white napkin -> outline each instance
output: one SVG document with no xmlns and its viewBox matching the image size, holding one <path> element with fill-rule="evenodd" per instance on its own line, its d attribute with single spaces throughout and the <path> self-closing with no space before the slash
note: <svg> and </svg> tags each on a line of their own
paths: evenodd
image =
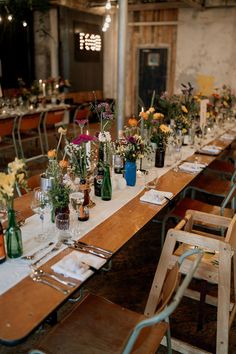
<svg viewBox="0 0 236 354">
<path fill-rule="evenodd" d="M 230 140 L 231 141 L 235 139 L 235 136 L 231 134 L 226 133 L 224 134 L 220 137 L 220 139 L 225 140 Z"/>
<path fill-rule="evenodd" d="M 64 257 L 58 262 L 54 264 L 51 268 L 56 272 L 64 275 L 65 276 L 74 278 L 83 281 L 93 274 L 93 271 L 89 269 L 89 265 L 97 269 L 99 269 L 104 263 L 105 265 L 106 260 L 98 257 L 94 255 L 85 253 L 78 251 L 72 251 L 71 253 Z M 80 263 L 84 262 L 86 265 Z"/>
<path fill-rule="evenodd" d="M 200 150 L 200 151 L 205 152 L 207 152 L 213 154 L 219 154 L 222 149 L 220 146 L 212 145 L 207 145 L 203 146 Z"/>
<path fill-rule="evenodd" d="M 185 162 L 180 165 L 179 164 L 179 169 L 182 171 L 190 172 L 194 173 L 195 172 L 200 172 L 206 167 L 205 164 L 197 163 Z"/>
<path fill-rule="evenodd" d="M 150 189 L 150 190 L 144 193 L 144 195 L 140 197 L 140 200 L 146 202 L 152 203 L 154 204 L 161 205 L 168 201 L 167 200 L 165 197 L 166 197 L 169 199 L 171 199 L 173 197 L 173 193 L 169 192 L 154 190 L 155 189 Z"/>
</svg>

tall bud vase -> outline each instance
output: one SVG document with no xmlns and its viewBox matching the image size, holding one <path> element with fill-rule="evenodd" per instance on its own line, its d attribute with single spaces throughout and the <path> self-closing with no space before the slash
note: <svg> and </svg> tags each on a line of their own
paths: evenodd
<svg viewBox="0 0 236 354">
<path fill-rule="evenodd" d="M 16 258 L 20 257 L 23 253 L 22 238 L 20 227 L 17 224 L 14 209 L 9 209 L 8 212 L 8 226 L 6 232 L 7 249 L 7 253 L 9 258 Z"/>
<path fill-rule="evenodd" d="M 112 188 L 110 174 L 110 170 L 109 165 L 105 165 L 104 170 L 104 175 L 102 184 L 101 189 L 101 196 L 102 200 L 108 201 L 111 200 L 112 196 Z"/>
<path fill-rule="evenodd" d="M 125 164 L 125 174 L 126 184 L 129 186 L 135 186 L 136 182 L 136 161 L 126 161 Z"/>
</svg>

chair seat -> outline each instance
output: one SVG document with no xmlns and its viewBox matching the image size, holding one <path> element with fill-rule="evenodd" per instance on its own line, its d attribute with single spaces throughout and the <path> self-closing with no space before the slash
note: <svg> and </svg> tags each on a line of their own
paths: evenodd
<svg viewBox="0 0 236 354">
<path fill-rule="evenodd" d="M 192 187 L 196 189 L 202 190 L 210 194 L 212 194 L 220 196 L 225 196 L 229 190 L 231 185 L 230 181 L 208 176 L 203 174 L 202 174 L 192 183 L 191 183 L 190 187 Z"/>
<path fill-rule="evenodd" d="M 233 174 L 235 169 L 234 165 L 230 162 L 222 160 L 214 160 L 208 167 L 209 169 L 214 170 L 220 172 L 222 172 L 224 174 L 228 174 L 232 175 Z"/>
<path fill-rule="evenodd" d="M 185 216 L 186 211 L 190 209 L 192 210 L 196 210 L 216 215 L 221 215 L 221 207 L 219 206 L 211 205 L 198 200 L 188 198 L 184 198 L 178 203 L 176 207 L 170 215 L 171 216 L 177 217 L 181 219 L 183 219 Z M 228 217 L 232 217 L 234 213 L 232 209 L 228 208 L 224 208 L 224 215 L 222 216 Z"/>
<path fill-rule="evenodd" d="M 134 326 L 140 321 L 148 317 L 124 308 L 105 299 L 94 295 L 89 294 L 72 312 L 59 323 L 51 331 L 40 344 L 39 348 L 49 354 L 63 354 L 67 353 L 74 354 L 111 354 L 121 353 Z M 162 322 L 154 326 L 146 328 L 142 330 L 138 339 L 135 344 L 132 353 L 142 354 L 155 353 L 168 327 L 167 322 Z"/>
</svg>

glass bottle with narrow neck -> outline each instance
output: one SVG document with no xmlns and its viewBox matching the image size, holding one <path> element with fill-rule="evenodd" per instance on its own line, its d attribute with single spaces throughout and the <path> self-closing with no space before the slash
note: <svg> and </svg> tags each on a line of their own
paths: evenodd
<svg viewBox="0 0 236 354">
<path fill-rule="evenodd" d="M 21 231 L 19 226 L 17 225 L 15 216 L 15 212 L 13 209 L 9 209 L 8 212 L 8 227 L 6 231 L 7 251 L 8 257 L 11 258 L 16 258 L 20 257 L 23 253 L 23 249 Z"/>
</svg>

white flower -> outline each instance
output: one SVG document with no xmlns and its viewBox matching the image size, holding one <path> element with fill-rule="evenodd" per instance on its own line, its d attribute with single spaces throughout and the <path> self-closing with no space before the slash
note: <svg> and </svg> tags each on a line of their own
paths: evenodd
<svg viewBox="0 0 236 354">
<path fill-rule="evenodd" d="M 107 143 L 105 142 L 111 142 L 111 137 L 110 132 L 106 131 L 102 132 L 100 132 L 98 138 L 99 142 Z"/>
</svg>

